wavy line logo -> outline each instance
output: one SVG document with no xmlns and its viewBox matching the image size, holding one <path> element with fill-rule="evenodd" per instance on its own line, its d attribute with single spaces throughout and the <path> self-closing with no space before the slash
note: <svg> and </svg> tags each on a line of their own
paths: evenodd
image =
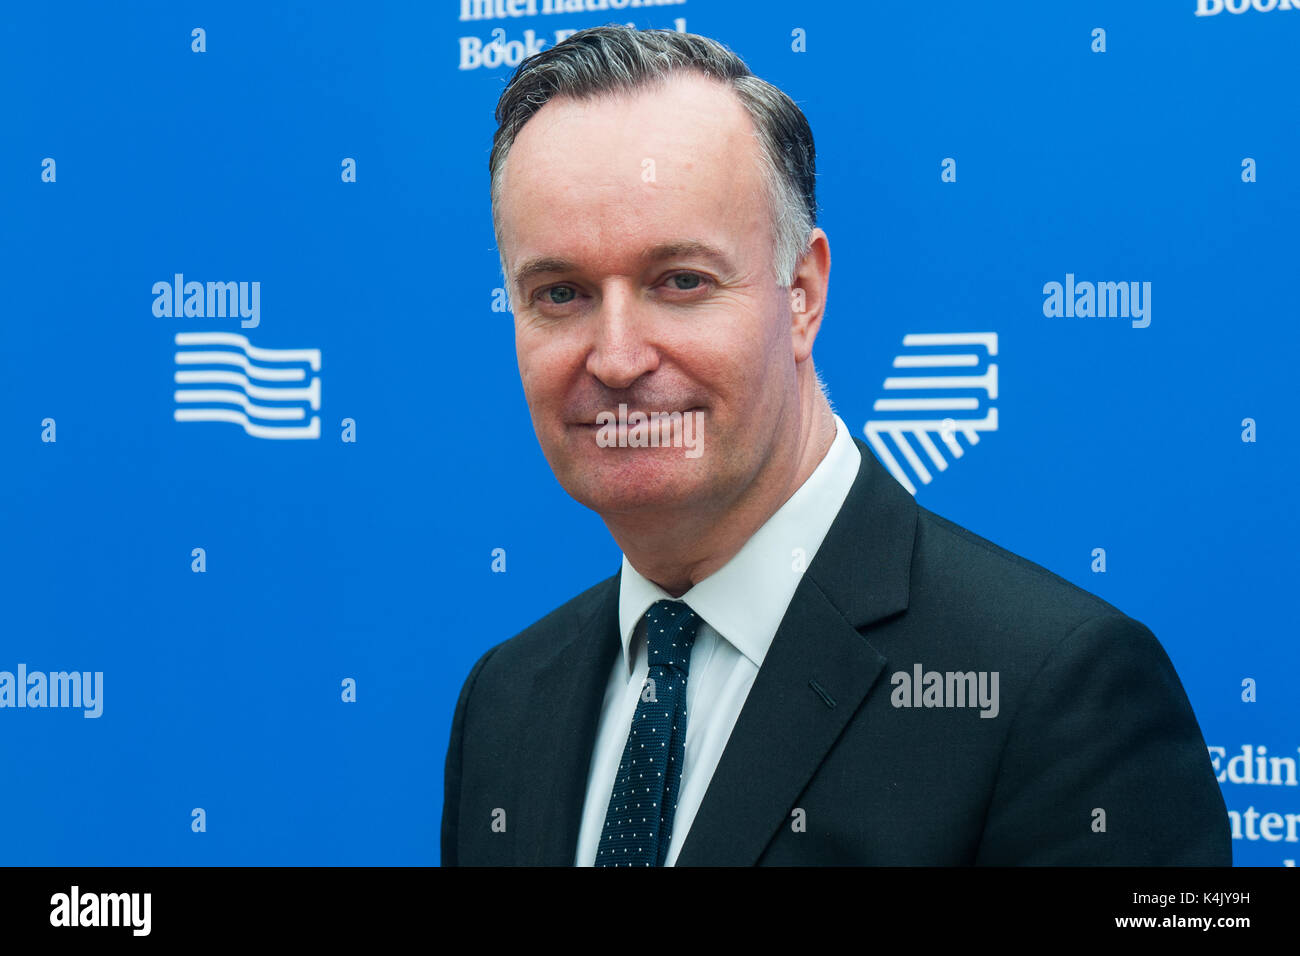
<svg viewBox="0 0 1300 956">
<path fill-rule="evenodd" d="M 873 417 L 864 425 L 865 437 L 881 461 L 910 494 L 916 495 L 916 486 L 890 446 L 899 452 L 910 470 L 923 485 L 934 479 L 925 461 L 912 445 L 913 439 L 937 471 L 946 471 L 949 462 L 930 435 L 935 434 L 954 460 L 963 457 L 964 450 L 957 436 L 962 435 L 971 447 L 979 443 L 979 433 L 998 430 L 997 408 L 991 404 L 998 399 L 998 365 L 991 360 L 997 355 L 998 339 L 996 332 L 909 334 L 903 337 L 904 352 L 894 357 L 894 369 L 923 370 L 928 373 L 886 377 L 883 388 L 900 396 L 879 398 L 873 406 Z"/>
<path fill-rule="evenodd" d="M 268 439 L 318 439 L 320 434 L 319 416 L 312 415 L 309 424 L 289 424 L 305 420 L 308 405 L 313 412 L 319 411 L 321 395 L 320 375 L 310 374 L 320 371 L 321 356 L 320 349 L 270 349 L 253 346 L 245 335 L 235 333 L 201 332 L 175 334 L 175 385 L 185 386 L 174 391 L 176 422 L 226 422 L 240 425 L 249 436 Z"/>
</svg>

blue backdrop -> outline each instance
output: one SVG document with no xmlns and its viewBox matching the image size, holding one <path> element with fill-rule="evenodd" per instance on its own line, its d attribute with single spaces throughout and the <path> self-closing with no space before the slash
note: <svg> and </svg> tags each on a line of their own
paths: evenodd
<svg viewBox="0 0 1300 956">
<path fill-rule="evenodd" d="M 444 3 L 172 3 L 9 5 L 0 26 L 0 250 L 7 312 L 0 360 L 0 672 L 89 674 L 71 706 L 0 707 L 0 862 L 12 864 L 436 864 L 443 762 L 456 693 L 476 657 L 618 567 L 619 552 L 597 517 L 566 497 L 539 452 L 520 386 L 489 215 L 487 165 L 496 99 L 526 44 L 606 21 L 685 29 L 722 40 L 802 105 L 817 137 L 821 218 L 834 254 L 829 308 L 814 354 L 838 412 L 863 439 L 870 421 L 922 504 L 1092 590 L 1153 629 L 1178 667 L 1237 818 L 1236 863 L 1275 866 L 1298 857 L 1300 810 L 1294 538 L 1295 414 L 1284 407 L 1297 339 L 1295 236 L 1300 204 L 1294 75 L 1300 16 L 1287 0 L 1150 2 L 802 4 L 713 0 L 515 16 Z M 879 404 L 907 334 L 994 333 L 971 375 L 997 364 L 998 389 L 975 389 L 977 413 L 954 413 L 959 459 L 933 434 L 941 472 L 918 438 L 899 433 L 933 480 L 914 469 Z M 1144 317 L 1052 315 L 1050 283 L 1123 283 L 1140 294 Z M 229 399 L 256 366 L 286 371 Z M 996 408 L 997 427 L 967 435 L 962 421 Z M 238 420 L 248 405 L 286 417 Z M 186 282 L 203 283 L 185 314 Z"/>
</svg>

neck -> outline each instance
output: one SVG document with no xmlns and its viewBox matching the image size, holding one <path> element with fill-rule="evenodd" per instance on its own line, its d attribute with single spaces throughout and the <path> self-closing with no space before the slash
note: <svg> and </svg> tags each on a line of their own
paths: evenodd
<svg viewBox="0 0 1300 956">
<path fill-rule="evenodd" d="M 632 567 L 676 598 L 725 565 L 763 524 L 799 489 L 825 457 L 835 437 L 836 424 L 828 403 L 818 390 L 806 414 L 799 408 L 788 439 L 777 444 L 771 457 L 748 487 L 720 507 L 712 502 L 664 511 L 661 507 L 646 515 L 609 515 L 602 518 Z"/>
</svg>

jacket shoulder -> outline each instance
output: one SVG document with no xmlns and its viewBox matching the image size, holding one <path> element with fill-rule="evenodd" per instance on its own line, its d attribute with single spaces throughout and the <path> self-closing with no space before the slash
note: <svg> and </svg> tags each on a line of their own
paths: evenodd
<svg viewBox="0 0 1300 956">
<path fill-rule="evenodd" d="M 491 658 L 484 670 L 495 671 L 500 667 L 517 679 L 521 668 L 526 668 L 534 664 L 544 655 L 554 651 L 558 637 L 575 634 L 611 598 L 611 589 L 616 595 L 620 576 L 616 574 L 587 589 L 549 612 L 513 636 L 490 648 L 483 656 Z"/>
<path fill-rule="evenodd" d="M 912 588 L 954 614 L 961 614 L 968 626 L 985 625 L 997 632 L 1009 632 L 1050 642 L 1093 618 L 1106 617 L 1129 618 L 1124 612 L 1097 595 L 1078 586 L 1046 568 L 918 505 L 917 536 L 912 567 Z"/>
</svg>

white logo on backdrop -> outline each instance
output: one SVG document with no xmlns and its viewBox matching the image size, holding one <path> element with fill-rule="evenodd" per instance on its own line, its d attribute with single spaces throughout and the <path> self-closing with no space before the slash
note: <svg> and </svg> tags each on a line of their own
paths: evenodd
<svg viewBox="0 0 1300 956">
<path fill-rule="evenodd" d="M 882 463 L 911 494 L 916 495 L 916 486 L 885 440 L 887 436 L 921 484 L 929 484 L 934 477 L 912 443 L 913 439 L 938 472 L 948 469 L 948 460 L 930 435 L 935 434 L 954 460 L 965 454 L 957 435 L 964 436 L 970 447 L 980 442 L 979 433 L 998 430 L 997 408 L 991 404 L 998 398 L 998 365 L 990 360 L 997 355 L 998 334 L 990 332 L 905 334 L 903 341 L 906 351 L 894 357 L 894 369 L 928 370 L 932 373 L 886 377 L 883 388 L 908 397 L 878 398 L 873 407 L 873 416 L 864 427 L 866 438 Z M 953 346 L 976 347 L 981 351 L 932 351 Z M 971 374 L 968 370 L 977 368 L 986 364 L 983 374 Z M 975 390 L 984 392 L 984 398 L 969 393 Z"/>
<path fill-rule="evenodd" d="M 270 349 L 255 346 L 242 334 L 221 332 L 176 333 L 176 366 L 215 366 L 219 368 L 177 369 L 174 379 L 178 386 L 199 386 L 176 389 L 174 419 L 179 422 L 224 422 L 238 424 L 252 437 L 272 439 L 318 439 L 320 434 L 319 417 L 312 414 L 309 424 L 293 424 L 307 418 L 307 408 L 319 412 L 321 396 L 320 376 L 311 374 L 309 383 L 307 365 L 312 373 L 320 371 L 321 355 L 320 349 Z M 236 350 L 222 349 L 208 350 L 202 346 L 233 346 Z M 297 363 L 272 366 L 260 363 Z"/>
</svg>

